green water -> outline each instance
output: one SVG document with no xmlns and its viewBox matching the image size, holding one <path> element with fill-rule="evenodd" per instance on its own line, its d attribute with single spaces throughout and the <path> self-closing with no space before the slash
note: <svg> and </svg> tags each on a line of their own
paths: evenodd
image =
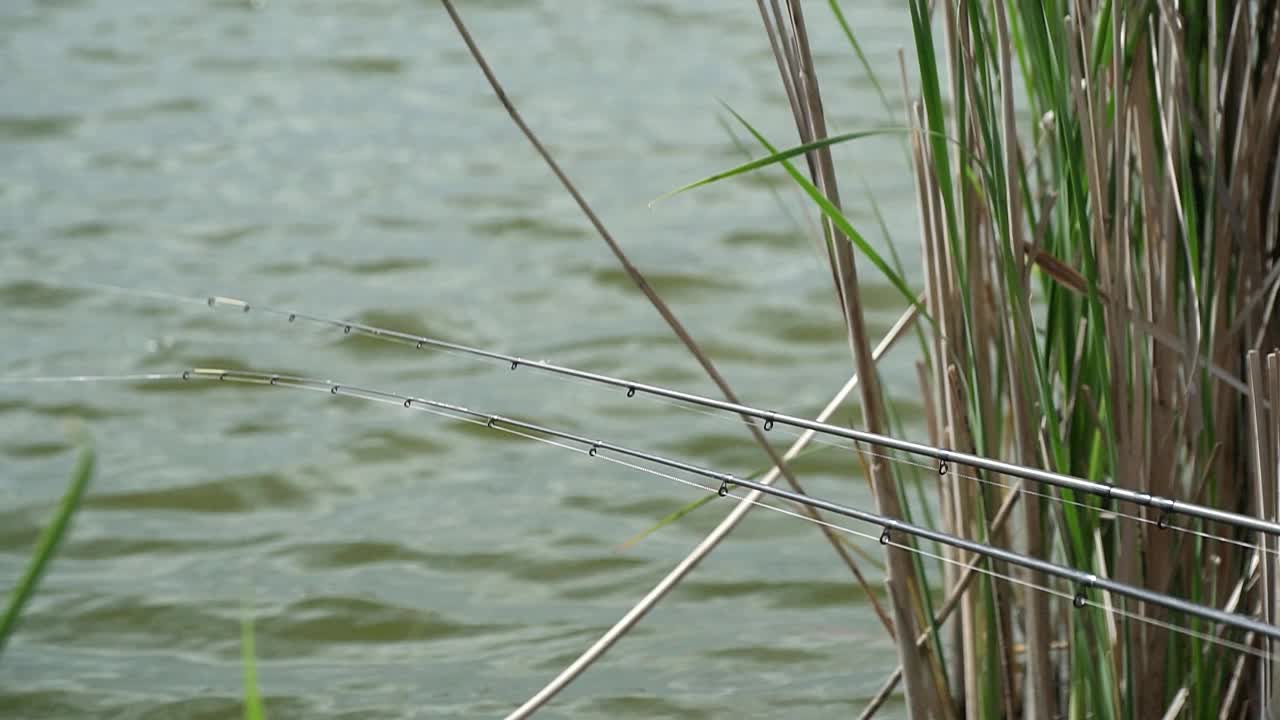
<svg viewBox="0 0 1280 720">
<path fill-rule="evenodd" d="M 199 297 L 214 293 L 364 320 L 712 395 L 714 390 L 511 126 L 435 2 L 139 2 L 10 0 L 0 16 L 0 375 L 171 372 L 194 364 L 324 376 L 514 414 L 743 474 L 760 468 L 763 455 L 735 423 L 563 380 L 188 304 L 68 287 L 84 280 Z M 226 385 L 0 385 L 0 589 L 16 580 L 75 460 L 63 423 L 82 418 L 99 445 L 99 473 L 70 539 L 0 664 L 2 717 L 235 717 L 240 711 L 239 618 L 246 603 L 256 616 L 260 679 L 272 718 L 495 716 L 517 705 L 575 657 L 674 565 L 728 509 L 714 504 L 625 552 L 617 546 L 699 495 L 685 487 L 567 452 L 391 408 L 318 395 Z M 774 201 L 773 187 L 798 219 L 803 205 L 785 183 L 750 178 L 647 206 L 660 193 L 741 160 L 716 119 L 722 97 L 782 144 L 795 138 L 754 4 L 742 2 L 462 2 L 462 10 L 511 94 L 611 228 L 748 403 L 815 414 L 852 370 L 822 256 Z M 861 707 L 896 663 L 891 642 L 815 527 L 758 511 L 656 612 L 543 713 L 547 717 L 847 716 Z M 915 266 L 914 202 L 900 144 L 884 138 L 838 150 L 851 216 L 876 236 L 863 179 L 879 198 L 908 266 Z M 839 131 L 886 124 L 884 113 L 822 3 L 807 3 L 830 113 Z M 847 8 L 875 65 L 896 79 L 896 49 L 910 42 L 906 12 L 888 0 Z M 870 501 L 848 453 L 834 449 L 801 465 L 809 490 L 850 502 Z M 866 270 L 866 310 L 878 338 L 904 303 Z M 911 421 L 909 342 L 882 366 Z"/>
</svg>

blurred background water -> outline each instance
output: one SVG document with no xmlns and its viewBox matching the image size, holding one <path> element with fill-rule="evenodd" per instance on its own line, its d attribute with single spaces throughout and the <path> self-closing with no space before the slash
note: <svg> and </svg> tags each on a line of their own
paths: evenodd
<svg viewBox="0 0 1280 720">
<path fill-rule="evenodd" d="M 742 474 L 760 469 L 764 457 L 737 423 L 499 365 L 398 347 L 203 306 L 83 288 L 86 281 L 199 297 L 215 293 L 350 318 L 713 395 L 716 391 L 625 275 L 501 110 L 437 2 L 400 0 L 195 1 L 11 0 L 0 6 L 0 368 L 4 376 L 180 371 L 194 365 L 318 375 L 513 414 Z M 626 551 L 618 545 L 699 496 L 687 488 L 561 450 L 382 406 L 285 391 L 173 383 L 166 385 L 0 385 L 0 588 L 16 580 L 74 462 L 63 421 L 82 418 L 100 448 L 98 474 L 72 535 L 0 665 L 0 715 L 7 717 L 233 717 L 240 711 L 239 618 L 247 605 L 257 620 L 260 680 L 273 718 L 496 716 L 525 699 L 587 646 L 690 549 L 728 510 L 714 503 Z M 852 372 L 825 262 L 803 220 L 805 206 L 777 170 L 648 205 L 657 195 L 744 159 L 720 123 L 722 97 L 782 145 L 796 138 L 753 2 L 649 0 L 624 3 L 468 0 L 460 8 L 514 101 L 747 403 L 813 415 Z M 839 716 L 857 711 L 897 662 L 889 638 L 814 526 L 757 511 L 655 613 L 546 711 L 545 717 Z M 917 266 L 914 199 L 901 142 L 889 137 L 837 148 L 851 217 L 878 237 L 868 190 L 876 195 L 908 269 Z M 834 131 L 900 124 L 884 110 L 825 7 L 806 4 Z M 910 44 L 907 11 L 886 0 L 846 8 L 873 64 L 894 89 L 898 49 Z M 831 449 L 799 464 L 810 491 L 857 504 L 871 502 L 851 454 Z M 918 415 L 910 341 L 881 365 L 908 427 Z M 904 302 L 866 267 L 864 308 L 877 339 L 900 313 Z M 853 404 L 837 413 L 841 423 L 861 417 Z"/>
</svg>

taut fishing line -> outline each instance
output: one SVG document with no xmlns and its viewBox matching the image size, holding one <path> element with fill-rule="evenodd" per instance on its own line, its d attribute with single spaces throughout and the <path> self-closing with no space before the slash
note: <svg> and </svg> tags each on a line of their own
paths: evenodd
<svg viewBox="0 0 1280 720">
<path fill-rule="evenodd" d="M 176 375 L 183 380 L 225 381 L 323 392 L 414 409 L 483 425 L 603 459 L 618 460 L 600 452 L 617 454 L 719 481 L 719 487 L 713 491 L 722 497 L 729 496 L 736 487 L 748 488 L 772 496 L 877 525 L 883 529 L 878 541 L 932 557 L 940 556 L 894 541 L 894 532 L 938 542 L 994 560 L 1017 565 L 1074 583 L 1079 589 L 1071 600 L 1078 609 L 1091 602 L 1087 591 L 1094 589 L 1129 598 L 1274 639 L 1280 639 L 1280 628 L 1248 617 L 1111 580 L 1004 549 L 953 536 L 822 499 L 802 495 L 666 457 L 569 432 L 474 410 L 460 405 L 314 378 L 218 369 L 194 369 Z M 677 478 L 627 461 L 617 463 L 655 476 Z M 873 536 L 835 524 L 828 526 L 866 539 Z M 677 480 L 711 493 L 713 489 L 695 481 Z M 1143 615 L 1129 614 L 1135 621 L 1160 623 Z M 1195 633 L 1193 629 L 1171 624 L 1167 629 Z M 766 507 L 792 516 L 791 511 L 761 502 Z M 1203 639 L 1246 651 L 1217 638 Z M 987 573 L 1017 582 L 1027 582 L 991 571 Z M 1036 585 L 1038 589 L 1065 596 L 1057 590 Z M 161 374 L 160 380 L 175 380 L 174 374 Z M 1118 607 L 1108 611 L 1128 613 Z M 103 378 L 120 378 L 126 376 L 95 376 Z M 565 442 L 581 445 L 579 449 Z"/>
<path fill-rule="evenodd" d="M 735 414 L 739 422 L 763 421 L 763 430 L 772 430 L 776 424 L 813 431 L 821 435 L 840 438 L 856 443 L 853 449 L 871 453 L 862 443 L 937 458 L 939 475 L 946 473 L 949 463 L 964 465 L 1095 495 L 1107 500 L 1118 500 L 1159 510 L 1161 518 L 1154 523 L 1161 529 L 1167 528 L 1250 548 L 1256 547 L 1249 543 L 1171 523 L 1171 515 L 1179 514 L 1253 530 L 1280 537 L 1280 524 L 1262 519 L 1092 481 L 1039 469 L 1015 465 L 974 455 L 794 417 L 645 384 L 506 354 L 360 323 L 265 306 L 257 306 L 236 298 L 212 296 L 202 299 L 157 291 L 139 290 L 95 282 L 72 282 L 65 285 L 193 304 L 205 304 L 212 308 L 229 308 L 248 314 L 252 308 L 262 313 L 283 317 L 291 324 L 299 320 L 388 341 L 412 345 L 419 350 L 428 347 L 457 355 L 486 358 L 510 364 L 512 372 L 523 366 L 544 370 L 555 376 L 594 385 L 608 385 L 627 389 L 627 398 L 635 397 L 638 391 L 650 398 L 687 407 L 691 405 L 711 414 L 705 407 Z M 1032 491 L 1024 487 L 1024 491 L 1055 501 L 1090 507 L 1083 503 Z M 1150 524 L 1149 520 L 1108 507 L 1115 516 Z M 958 472 L 967 479 L 999 485 L 996 481 Z M 881 457 L 935 469 L 916 462 L 871 452 Z M 815 438 L 821 444 L 849 447 L 836 440 Z M 1263 549 L 1274 554 L 1280 554 L 1276 549 Z"/>
<path fill-rule="evenodd" d="M 110 382 L 142 382 L 164 380 L 184 380 L 183 373 L 141 373 L 139 374 L 93 375 L 35 376 L 0 376 L 0 384 L 47 384 Z"/>
<path fill-rule="evenodd" d="M 1135 588 L 1079 571 L 888 518 L 664 458 L 575 435 L 443 403 L 312 379 L 234 371 L 196 371 L 178 374 L 166 373 L 0 378 L 6 383 L 28 383 L 181 380 L 217 373 L 217 379 L 317 390 L 375 401 L 397 403 L 423 410 L 433 408 L 446 417 L 462 420 L 457 414 L 488 417 L 483 424 L 496 429 L 499 422 L 591 445 L 586 454 L 597 457 L 599 449 L 607 449 L 721 480 L 717 493 L 725 497 L 734 486 L 750 487 L 766 494 L 883 526 L 880 543 L 891 543 L 890 529 L 904 530 L 911 535 L 1074 580 L 1082 587 L 1072 600 L 1078 608 L 1089 602 L 1084 590 L 1094 587 L 1280 640 L 1280 628 L 1140 588 Z M 725 411 L 762 421 L 766 432 L 777 423 L 868 444 L 939 459 L 938 473 L 946 474 L 948 461 L 1159 509 L 1162 513 L 1158 527 L 1169 527 L 1168 515 L 1178 513 L 1277 535 L 1280 525 L 1264 520 L 1045 471 L 813 421 L 548 363 L 354 322 L 259 306 L 259 312 L 286 317 L 290 324 L 299 319 L 389 341 L 507 362 L 513 371 L 524 365 L 586 382 L 626 388 L 629 399 L 641 391 L 651 397 Z M 167 293 L 136 290 L 98 283 L 80 283 L 84 287 L 126 293 L 149 298 L 237 309 L 246 314 L 254 307 L 241 299 L 213 296 L 202 300 Z M 930 466 L 858 447 L 860 451 L 933 470 Z M 1179 527 L 1195 534 L 1253 548 L 1249 544 Z M 969 479 L 1004 486 L 998 482 L 964 474 Z M 862 536 L 866 535 L 834 525 L 831 527 Z M 1145 616 L 1133 615 L 1136 620 L 1155 622 Z M 522 432 L 514 433 L 533 439 L 544 439 Z M 1051 499 L 1079 503 L 1027 491 Z M 1116 514 L 1149 523 L 1141 517 Z M 575 449 L 562 443 L 552 442 L 556 446 Z M 684 482 L 708 491 L 704 485 Z"/>
<path fill-rule="evenodd" d="M 1156 527 L 1157 529 L 1189 534 L 1205 539 L 1216 540 L 1250 550 L 1259 550 L 1270 555 L 1280 556 L 1280 549 L 1263 547 L 1241 540 L 1200 530 L 1175 523 L 1167 516 L 1154 520 L 1113 507 L 1109 508 L 1038 491 L 1024 486 L 1021 492 L 1053 502 L 1072 506 L 1091 511 L 1104 512 L 1122 519 Z M 811 442 L 824 446 L 820 450 L 840 449 L 857 453 L 863 453 L 891 462 L 914 467 L 933 475 L 938 475 L 939 466 L 878 451 L 862 442 L 817 436 Z M 692 406 L 662 397 L 647 396 L 650 400 L 684 412 L 705 416 L 722 422 L 745 426 L 750 426 L 756 422 L 732 414 L 710 410 L 697 406 Z M 1015 490 L 1011 484 L 950 468 L 949 472 L 960 478 L 1010 491 Z M 554 376 L 560 380 L 592 388 L 599 387 L 590 381 L 574 377 Z M 786 426 L 773 430 L 791 437 L 800 437 L 805 432 Z"/>
<path fill-rule="evenodd" d="M 1016 465 L 975 455 L 809 420 L 780 413 L 678 391 L 489 350 L 471 347 L 435 338 L 410 334 L 351 321 L 337 320 L 290 310 L 253 305 L 243 300 L 212 295 L 207 301 L 210 307 L 231 309 L 246 313 L 256 308 L 260 313 L 286 317 L 288 322 L 305 321 L 342 329 L 345 335 L 354 333 L 423 348 L 448 349 L 509 364 L 512 371 L 526 367 L 626 389 L 626 397 L 634 397 L 638 392 L 725 411 L 762 420 L 764 430 L 771 430 L 775 424 L 783 424 L 918 455 L 933 457 L 941 463 L 940 468 L 956 463 L 1099 496 L 1104 498 L 1157 509 L 1164 515 L 1182 514 L 1280 537 L 1280 524 L 1267 520 L 1117 486 L 1039 469 Z"/>
<path fill-rule="evenodd" d="M 1154 526 L 1158 529 L 1193 535 L 1205 539 L 1216 540 L 1246 549 L 1257 550 L 1280 557 L 1280 549 L 1261 547 L 1245 541 L 1189 527 L 1175 523 L 1166 515 L 1155 521 L 1114 507 L 1105 507 L 1042 492 L 1023 486 L 1021 492 L 1053 502 L 1072 506 L 1091 511 L 1105 512 L 1118 518 Z M 934 475 L 938 474 L 939 466 L 904 457 L 877 451 L 864 442 L 819 436 L 813 438 L 811 442 L 824 446 L 818 450 L 838 449 L 865 454 L 892 462 L 914 467 Z M 681 411 L 705 416 L 722 422 L 745 426 L 753 425 L 755 421 L 734 414 L 714 411 L 658 396 L 646 396 L 650 400 Z M 1015 490 L 1011 484 L 950 468 L 949 472 L 960 478 L 1010 491 Z M 596 383 L 576 377 L 555 375 L 556 379 L 592 388 L 599 387 Z M 790 437 L 799 437 L 806 432 L 785 426 L 774 430 Z"/>
</svg>

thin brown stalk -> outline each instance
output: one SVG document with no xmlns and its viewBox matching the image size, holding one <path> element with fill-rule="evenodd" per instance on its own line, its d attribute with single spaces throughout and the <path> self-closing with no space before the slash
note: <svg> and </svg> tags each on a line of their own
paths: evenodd
<svg viewBox="0 0 1280 720">
<path fill-rule="evenodd" d="M 946 689 L 926 684 L 925 666 L 933 667 L 936 658 L 926 651 L 921 653 L 910 640 L 918 633 L 916 621 L 920 591 L 914 580 L 914 567 L 909 550 L 886 545 L 886 585 L 890 595 L 899 654 L 904 664 L 907 702 L 911 717 L 923 720 L 931 710 L 940 708 Z M 872 433 L 884 428 L 883 403 L 867 339 L 852 245 L 828 217 L 823 218 L 836 283 L 837 297 L 845 317 L 848 342 L 853 356 L 855 369 L 864 380 L 859 386 L 864 425 Z M 826 123 L 818 80 L 811 52 L 801 3 L 788 0 L 789 24 L 776 14 L 774 31 L 779 32 L 779 45 L 794 52 L 787 59 L 794 74 L 801 110 L 795 119 L 801 139 L 821 140 L 827 137 Z M 902 512 L 890 471 L 878 455 L 869 458 L 871 484 L 880 514 L 900 519 Z M 808 153 L 812 180 L 835 208 L 842 207 L 830 149 L 825 147 Z"/>
<path fill-rule="evenodd" d="M 507 95 L 450 0 L 440 0 L 475 61 L 508 114 L 576 203 L 632 280 L 717 386 L 727 400 L 736 404 L 741 402 L 711 360 L 618 244 L 580 192 L 539 140 Z M 769 442 L 755 419 L 744 416 L 742 418 L 753 438 L 796 491 L 804 494 L 802 486 L 778 453 Z M 819 523 L 820 530 L 844 563 L 856 577 L 860 574 L 856 562 L 832 529 Z M 807 506 L 800 506 L 800 510 L 814 520 L 821 520 L 821 515 Z"/>
<path fill-rule="evenodd" d="M 1255 513 L 1266 518 L 1276 501 L 1274 456 L 1271 446 L 1270 417 L 1265 406 L 1268 394 L 1268 385 L 1262 357 L 1258 351 L 1250 350 L 1246 356 L 1246 365 L 1250 387 L 1250 392 L 1247 410 L 1249 414 L 1249 432 L 1248 443 L 1251 455 L 1250 459 L 1253 470 Z M 1275 622 L 1273 593 L 1275 589 L 1272 558 L 1265 553 L 1272 547 L 1267 538 L 1261 538 L 1261 580 L 1259 593 L 1264 621 Z M 1259 663 L 1259 681 L 1262 688 L 1260 702 L 1264 711 L 1269 705 L 1272 674 L 1269 660 Z"/>
<path fill-rule="evenodd" d="M 1016 297 L 1019 303 L 1010 315 L 1010 319 L 1024 320 L 1029 301 L 1027 264 L 1023 262 L 1023 248 L 1027 243 L 1024 238 L 1021 197 L 1017 184 L 1019 169 L 1017 128 L 1013 103 L 1014 83 L 1009 23 L 1004 0 L 995 3 L 999 49 L 1005 170 L 1006 210 L 1005 226 L 1006 252 L 1017 260 L 1018 274 L 1005 282 L 1018 282 L 1016 287 L 1006 287 L 1002 297 Z M 1049 596 L 1030 587 L 1024 592 L 1026 658 L 1030 684 L 1029 698 L 1035 718 L 1053 717 L 1054 680 L 1050 659 Z M 1030 379 L 1018 375 L 1033 367 L 1027 343 L 1011 342 L 1006 346 L 1012 351 L 1009 360 L 1015 435 L 1021 463 L 1036 463 L 1037 446 L 1032 429 Z M 1045 509 L 1043 497 L 1035 496 L 1023 503 L 1023 516 L 1028 555 L 1044 558 L 1046 529 L 1041 524 Z M 1029 323 L 1021 322 L 1010 337 L 1031 337 Z M 1035 586 L 1044 586 L 1045 578 L 1041 573 L 1027 572 L 1027 580 Z M 1014 679 L 1006 672 L 1006 689 Z"/>
<path fill-rule="evenodd" d="M 934 623 L 941 626 L 948 621 L 965 596 L 977 572 L 978 565 L 988 561 L 980 557 L 972 557 L 964 567 L 955 586 L 950 589 L 942 607 L 936 613 Z M 872 699 L 859 715 L 859 720 L 870 720 L 889 698 L 897 687 L 902 675 L 902 666 L 898 665 L 890 674 Z M 992 520 L 989 531 L 994 533 L 1004 527 L 1022 493 L 1023 482 L 1019 480 L 1006 497 Z M 923 647 L 930 641 L 930 631 L 924 631 L 916 638 L 917 645 Z"/>
<path fill-rule="evenodd" d="M 981 712 L 976 701 L 980 692 L 980 681 L 984 663 L 980 659 L 979 648 L 983 645 L 982 637 L 988 630 L 983 616 L 978 610 L 978 600 L 971 592 L 961 598 L 961 642 L 959 654 L 963 661 L 962 698 L 968 719 L 977 718 Z M 948 420 L 950 446 L 975 451 L 971 429 L 965 409 L 966 405 L 959 371 L 955 363 L 947 367 L 946 386 L 950 416 Z M 975 509 L 976 493 L 980 491 L 973 483 L 958 483 L 954 473 L 952 479 L 956 531 L 963 537 L 978 537 L 976 530 L 970 535 L 971 529 L 976 528 L 979 519 Z M 959 560 L 974 563 L 978 558 L 964 553 L 957 553 Z"/>
</svg>

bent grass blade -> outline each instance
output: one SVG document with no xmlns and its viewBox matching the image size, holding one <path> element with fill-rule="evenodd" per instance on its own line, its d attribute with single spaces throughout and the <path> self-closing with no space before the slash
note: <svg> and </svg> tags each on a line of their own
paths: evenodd
<svg viewBox="0 0 1280 720">
<path fill-rule="evenodd" d="M 0 619 L 0 656 L 17 627 L 22 612 L 36 590 L 53 557 L 69 530 L 74 516 L 93 475 L 95 463 L 95 454 L 87 433 L 77 428 L 72 430 L 80 449 L 69 486 L 53 518 L 41 534 L 26 571 L 13 590 L 3 615 Z"/>
</svg>

